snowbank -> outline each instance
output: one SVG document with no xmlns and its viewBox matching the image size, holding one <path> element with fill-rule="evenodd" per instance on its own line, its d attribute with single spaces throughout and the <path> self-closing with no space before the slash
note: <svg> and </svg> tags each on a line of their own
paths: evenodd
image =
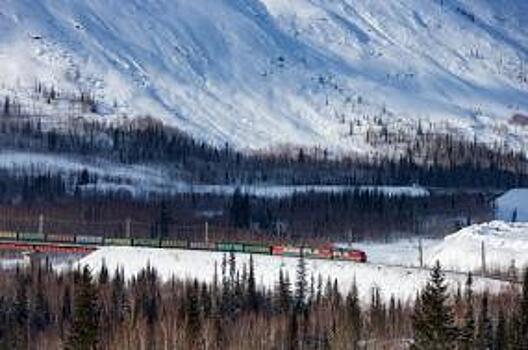
<svg viewBox="0 0 528 350">
<path fill-rule="evenodd" d="M 216 261 L 219 275 L 223 253 L 197 251 L 169 250 L 149 248 L 125 247 L 103 247 L 80 260 L 79 264 L 83 266 L 87 265 L 98 272 L 104 262 L 112 273 L 118 267 L 123 267 L 127 278 L 131 277 L 149 264 L 157 269 L 162 279 L 166 280 L 174 276 L 180 278 L 196 278 L 202 281 L 212 282 Z M 404 300 L 414 297 L 418 289 L 423 287 L 430 272 L 409 268 L 387 267 L 375 264 L 358 264 L 347 262 L 316 260 L 308 260 L 307 264 L 309 275 L 313 274 L 316 281 L 320 273 L 325 284 L 328 278 L 337 279 L 341 292 L 347 292 L 355 279 L 359 290 L 360 298 L 366 302 L 370 301 L 370 293 L 373 287 L 379 287 L 382 297 L 387 300 L 393 295 Z M 296 258 L 289 258 L 255 255 L 254 258 L 257 280 L 261 286 L 272 288 L 278 279 L 280 268 L 288 273 L 291 279 L 295 278 L 296 267 L 298 262 Z M 488 289 L 497 291 L 504 286 L 501 282 L 477 278 L 475 284 L 476 289 Z M 464 283 L 465 276 L 461 274 L 448 274 L 447 278 L 453 287 Z M 236 256 L 238 269 L 242 269 L 243 264 L 249 264 L 249 255 L 240 254 Z"/>
<path fill-rule="evenodd" d="M 510 221 L 513 219 L 515 211 L 517 210 L 516 221 L 521 221 L 528 222 L 528 188 L 524 188 L 522 189 L 513 189 L 507 192 L 497 199 L 496 202 L 497 211 L 496 214 L 498 219 L 506 221 Z"/>
<path fill-rule="evenodd" d="M 425 255 L 428 260 L 428 264 L 432 265 L 438 259 L 445 268 L 463 271 L 481 269 L 481 245 L 484 241 L 485 249 L 486 263 L 488 268 L 500 268 L 507 269 L 514 262 L 516 267 L 523 267 L 528 265 L 528 223 L 506 223 L 502 221 L 493 221 L 493 222 L 471 226 L 463 229 L 458 232 L 448 236 L 439 244 L 428 250 Z"/>
</svg>

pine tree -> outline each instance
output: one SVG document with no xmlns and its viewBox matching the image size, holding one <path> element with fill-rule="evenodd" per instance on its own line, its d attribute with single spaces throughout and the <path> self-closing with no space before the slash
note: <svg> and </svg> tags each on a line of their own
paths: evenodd
<svg viewBox="0 0 528 350">
<path fill-rule="evenodd" d="M 461 350 L 471 350 L 473 349 L 475 334 L 475 320 L 473 302 L 473 293 L 472 286 L 473 280 L 472 275 L 473 274 L 469 273 L 467 278 L 465 291 L 464 294 L 464 299 L 466 308 L 464 316 L 464 323 L 461 330 L 459 340 L 459 346 Z"/>
<path fill-rule="evenodd" d="M 296 280 L 295 297 L 295 305 L 296 311 L 300 312 L 304 311 L 306 304 L 307 283 L 306 276 L 307 278 L 306 266 L 306 262 L 302 254 L 298 260 Z"/>
<path fill-rule="evenodd" d="M 351 289 L 346 298 L 345 304 L 346 308 L 347 321 L 349 329 L 351 349 L 354 350 L 358 349 L 358 343 L 361 337 L 362 325 L 361 307 L 360 306 L 358 291 L 356 280 L 354 279 Z"/>
<path fill-rule="evenodd" d="M 73 314 L 73 318 L 69 334 L 65 348 L 71 350 L 92 350 L 96 348 L 98 337 L 98 324 L 97 301 L 97 291 L 95 287 L 90 269 L 86 267 L 81 271 L 75 271 L 75 286 Z"/>
<path fill-rule="evenodd" d="M 485 292 L 482 297 L 480 313 L 478 321 L 477 333 L 476 342 L 476 349 L 483 350 L 491 350 L 493 345 L 493 326 L 491 321 L 489 317 L 488 292 Z"/>
<path fill-rule="evenodd" d="M 60 339 L 64 339 L 65 335 L 65 331 L 67 328 L 70 322 L 72 314 L 71 304 L 72 304 L 70 291 L 70 287 L 65 287 L 63 293 L 61 308 L 59 316 L 59 323 Z"/>
<path fill-rule="evenodd" d="M 448 301 L 449 297 L 444 275 L 438 261 L 431 272 L 430 278 L 420 296 L 420 303 L 415 309 L 413 317 L 414 341 L 411 349 L 444 350 L 450 350 L 454 348 L 457 334 L 454 324 L 453 317 Z"/>
<path fill-rule="evenodd" d="M 519 317 L 519 324 L 520 328 L 518 333 L 520 337 L 519 342 L 521 349 L 528 349 L 528 267 L 525 267 L 523 275 L 523 284 L 521 298 L 520 302 Z"/>
<path fill-rule="evenodd" d="M 109 274 L 108 269 L 104 260 L 103 260 L 102 264 L 98 277 L 98 284 L 101 285 L 105 285 L 109 280 Z"/>
<path fill-rule="evenodd" d="M 517 222 L 518 215 L 518 211 L 517 208 L 515 208 L 512 214 L 512 217 L 511 222 L 513 223 Z"/>
<path fill-rule="evenodd" d="M 249 266 L 249 273 L 247 281 L 247 291 L 248 305 L 251 310 L 258 312 L 260 303 L 258 294 L 257 294 L 255 278 L 254 265 L 253 257 L 254 256 L 250 255 Z"/>
<path fill-rule="evenodd" d="M 278 289 L 277 293 L 278 297 L 277 303 L 277 307 L 280 312 L 285 313 L 289 311 L 292 297 L 291 296 L 291 289 L 288 276 L 284 274 L 282 268 L 279 272 L 279 280 L 277 288 Z"/>
<path fill-rule="evenodd" d="M 499 311 L 497 325 L 494 340 L 494 345 L 493 350 L 507 350 L 510 348 L 509 344 L 507 331 L 508 327 L 504 312 L 501 308 Z"/>
<path fill-rule="evenodd" d="M 3 115 L 5 116 L 9 116 L 10 114 L 10 107 L 11 105 L 10 100 L 8 96 L 6 96 L 4 100 L 3 109 Z"/>
<path fill-rule="evenodd" d="M 191 349 L 195 347 L 199 344 L 199 339 L 201 331 L 201 321 L 200 308 L 198 296 L 199 290 L 199 285 L 196 279 L 193 282 L 192 286 L 188 286 L 187 291 L 187 295 L 185 303 L 186 315 L 186 331 L 187 341 L 188 345 Z"/>
<path fill-rule="evenodd" d="M 201 305 L 201 310 L 203 314 L 204 319 L 210 317 L 213 310 L 213 306 L 211 294 L 209 291 L 207 284 L 204 282 L 201 287 L 200 299 Z"/>
<path fill-rule="evenodd" d="M 12 320 L 14 341 L 13 346 L 16 349 L 21 349 L 26 348 L 29 341 L 28 336 L 29 309 L 28 286 L 28 279 L 26 275 L 17 268 L 15 278 L 15 289 L 15 298 L 13 304 Z"/>
<path fill-rule="evenodd" d="M 113 323 L 119 324 L 124 321 L 127 312 L 128 306 L 126 295 L 126 288 L 124 278 L 124 270 L 117 268 L 115 271 L 113 278 L 111 282 L 111 290 L 110 301 L 111 299 L 110 312 L 111 318 Z"/>
<path fill-rule="evenodd" d="M 44 286 L 42 272 L 42 268 L 39 264 L 37 272 L 37 278 L 33 300 L 32 305 L 33 307 L 31 311 L 31 329 L 39 332 L 44 331 L 46 327 L 51 323 L 51 317 L 50 306 L 44 292 L 45 291 Z"/>
<path fill-rule="evenodd" d="M 160 205 L 159 220 L 158 219 L 159 224 L 159 228 L 158 237 L 155 238 L 165 238 L 169 236 L 169 230 L 170 226 L 172 223 L 172 218 L 169 211 L 166 201 L 162 201 Z"/>
<path fill-rule="evenodd" d="M 299 349 L 299 330 L 297 314 L 296 312 L 291 312 L 290 314 L 289 312 L 288 323 L 288 349 L 291 350 L 295 350 Z"/>
</svg>

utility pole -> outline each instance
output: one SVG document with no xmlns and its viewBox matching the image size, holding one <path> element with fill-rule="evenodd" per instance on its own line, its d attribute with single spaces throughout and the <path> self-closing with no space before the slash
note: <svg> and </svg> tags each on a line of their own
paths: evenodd
<svg viewBox="0 0 528 350">
<path fill-rule="evenodd" d="M 44 232 L 44 215 L 42 214 L 39 215 L 38 228 L 38 232 L 39 234 L 43 234 Z"/>
<path fill-rule="evenodd" d="M 126 237 L 129 238 L 131 237 L 131 219 L 129 218 L 127 218 L 125 223 Z"/>
<path fill-rule="evenodd" d="M 487 271 L 486 270 L 486 259 L 485 244 L 483 240 L 481 243 L 481 258 L 482 268 L 481 266 L 482 272 L 482 276 L 485 276 Z"/>
<path fill-rule="evenodd" d="M 422 240 L 420 237 L 418 246 L 419 258 L 419 262 L 420 268 L 422 268 L 424 267 L 423 254 L 423 249 Z"/>
<path fill-rule="evenodd" d="M 209 241 L 209 229 L 208 225 L 209 227 L 207 220 L 205 223 L 204 231 L 205 239 L 205 240 L 206 245 Z"/>
</svg>

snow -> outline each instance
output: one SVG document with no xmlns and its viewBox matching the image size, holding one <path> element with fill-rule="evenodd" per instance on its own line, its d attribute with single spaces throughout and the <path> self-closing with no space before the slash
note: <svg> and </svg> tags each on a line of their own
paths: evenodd
<svg viewBox="0 0 528 350">
<path fill-rule="evenodd" d="M 125 4 L 115 0 L 67 1 L 45 0 L 2 0 L 0 5 L 0 97 L 9 94 L 32 110 L 56 117 L 82 113 L 70 111 L 65 101 L 49 106 L 34 96 L 35 81 L 66 91 L 91 91 L 99 102 L 99 113 L 104 117 L 153 115 L 204 140 L 251 150 L 288 145 L 323 145 L 332 151 L 373 152 L 374 148 L 365 142 L 364 133 L 376 125 L 374 118 L 384 118 L 391 126 L 412 133 L 412 120 L 421 119 L 425 127 L 431 121 L 435 131 L 452 132 L 492 144 L 496 142 L 521 150 L 528 139 L 528 129 L 508 124 L 512 114 L 528 112 L 528 87 L 525 68 L 528 57 L 528 28 L 525 24 L 528 7 L 525 1 L 509 2 L 507 7 L 500 0 L 449 0 L 443 1 L 403 0 L 378 1 L 264 0 L 130 0 Z M 362 124 L 354 127 L 354 135 L 349 136 L 350 122 Z M 395 152 L 393 146 L 382 152 Z"/>
<path fill-rule="evenodd" d="M 513 219 L 515 211 L 517 211 L 517 216 L 516 221 L 528 222 L 528 189 L 524 188 L 517 189 L 513 189 L 507 192 L 501 196 L 496 200 L 496 209 L 497 218 L 501 220 L 507 221 L 511 221 Z"/>
<path fill-rule="evenodd" d="M 307 260 L 309 275 L 313 274 L 316 278 L 321 275 L 325 284 L 328 277 L 338 280 L 341 291 L 347 293 L 354 280 L 357 282 L 361 299 L 367 303 L 370 299 L 370 293 L 373 287 L 379 288 L 383 297 L 387 300 L 393 295 L 404 300 L 415 297 L 417 291 L 423 288 L 429 275 L 429 269 L 439 260 L 446 273 L 446 277 L 452 289 L 464 284 L 467 271 L 479 272 L 481 268 L 481 243 L 485 243 L 486 263 L 489 271 L 500 269 L 507 271 L 513 264 L 518 269 L 528 266 L 528 223 L 507 223 L 499 220 L 467 227 L 440 240 L 426 239 L 422 240 L 426 269 L 419 269 L 418 252 L 419 238 L 404 239 L 389 243 L 362 242 L 353 244 L 354 247 L 366 251 L 369 260 L 367 264 L 325 260 Z M 215 261 L 220 269 L 223 253 L 215 252 L 126 247 L 102 247 L 79 261 L 79 265 L 86 265 L 98 271 L 104 262 L 112 271 L 119 267 L 124 269 L 125 275 L 129 278 L 148 265 L 155 267 L 159 272 L 162 279 L 166 280 L 174 276 L 180 278 L 194 278 L 209 282 L 213 280 Z M 261 286 L 272 288 L 277 280 L 280 269 L 288 273 L 291 278 L 295 278 L 297 259 L 276 256 L 254 255 L 256 274 Z M 476 289 L 496 291 L 508 285 L 493 279 L 476 277 Z M 238 268 L 248 264 L 249 255 L 244 254 L 236 254 Z"/>
<path fill-rule="evenodd" d="M 523 268 L 528 266 L 528 223 L 508 223 L 501 221 L 495 221 L 487 223 L 480 224 L 467 227 L 451 235 L 445 237 L 441 243 L 432 247 L 425 252 L 429 266 L 434 264 L 438 259 L 445 268 L 461 271 L 477 271 L 481 269 L 481 246 L 483 242 L 485 246 L 485 258 L 487 267 L 489 270 L 501 268 L 504 272 L 511 266 L 513 261 L 515 268 Z"/>
<path fill-rule="evenodd" d="M 360 249 L 367 252 L 369 261 L 374 263 L 388 265 L 397 265 L 409 267 L 419 267 L 420 263 L 419 258 L 419 251 L 420 239 L 415 237 L 405 239 L 401 239 L 387 243 L 371 242 L 362 242 L 354 243 L 353 247 Z M 421 239 L 422 248 L 424 252 L 424 261 L 426 258 L 425 253 L 431 248 L 442 242 L 437 239 Z"/>
<path fill-rule="evenodd" d="M 147 266 L 155 267 L 163 280 L 168 280 L 173 276 L 179 278 L 196 278 L 201 281 L 212 282 L 214 275 L 215 261 L 218 267 L 219 277 L 223 253 L 198 251 L 129 247 L 102 247 L 79 261 L 79 266 L 89 266 L 95 271 L 99 271 L 103 263 L 108 267 L 111 273 L 122 266 L 127 279 L 131 277 Z M 319 275 L 323 277 L 323 284 L 329 278 L 338 280 L 340 291 L 347 293 L 355 279 L 361 300 L 369 302 L 372 288 L 379 288 L 382 297 L 388 301 L 392 295 L 403 300 L 409 300 L 415 297 L 417 291 L 423 287 L 429 275 L 429 271 L 400 267 L 389 267 L 377 264 L 361 264 L 348 262 L 321 260 L 307 260 L 308 276 L 314 275 L 316 283 Z M 272 288 L 278 280 L 279 270 L 283 269 L 294 281 L 298 259 L 274 256 L 253 255 L 257 281 L 261 287 Z M 474 284 L 477 290 L 489 289 L 496 292 L 507 285 L 493 280 L 477 278 Z M 447 279 L 452 288 L 464 283 L 466 276 L 462 274 L 447 273 Z M 236 254 L 237 265 L 240 270 L 245 263 L 247 269 L 249 262 L 249 254 Z"/>
</svg>

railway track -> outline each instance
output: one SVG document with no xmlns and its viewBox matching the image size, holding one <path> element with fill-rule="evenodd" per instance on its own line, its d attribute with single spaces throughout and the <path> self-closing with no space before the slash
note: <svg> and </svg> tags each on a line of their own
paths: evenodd
<svg viewBox="0 0 528 350">
<path fill-rule="evenodd" d="M 65 243 L 28 241 L 12 240 L 0 241 L 0 250 L 7 250 L 28 251 L 38 253 L 61 253 L 65 254 L 80 253 L 88 254 L 105 245 L 89 244 Z M 374 268 L 396 268 L 410 271 L 421 272 L 426 271 L 430 272 L 433 268 L 425 266 L 423 267 L 400 264 L 387 264 L 376 262 L 367 262 L 361 263 Z M 475 275 L 491 280 L 520 285 L 521 281 L 513 281 L 505 277 L 493 275 L 484 275 L 476 273 Z M 220 252 L 216 249 L 210 249 L 205 246 L 198 248 L 182 248 L 150 247 L 156 249 L 171 249 L 196 250 L 214 252 Z M 468 272 L 447 269 L 442 271 L 454 275 L 466 277 Z M 268 252 L 253 252 L 237 251 L 238 254 L 248 254 L 273 255 Z M 354 261 L 338 259 L 333 260 L 347 263 L 359 263 Z M 304 257 L 308 260 L 330 260 L 320 258 L 308 257 Z M 281 257 L 298 258 L 297 256 L 290 256 L 276 255 Z M 148 248 L 148 246 L 134 246 L 139 247 Z"/>
</svg>

